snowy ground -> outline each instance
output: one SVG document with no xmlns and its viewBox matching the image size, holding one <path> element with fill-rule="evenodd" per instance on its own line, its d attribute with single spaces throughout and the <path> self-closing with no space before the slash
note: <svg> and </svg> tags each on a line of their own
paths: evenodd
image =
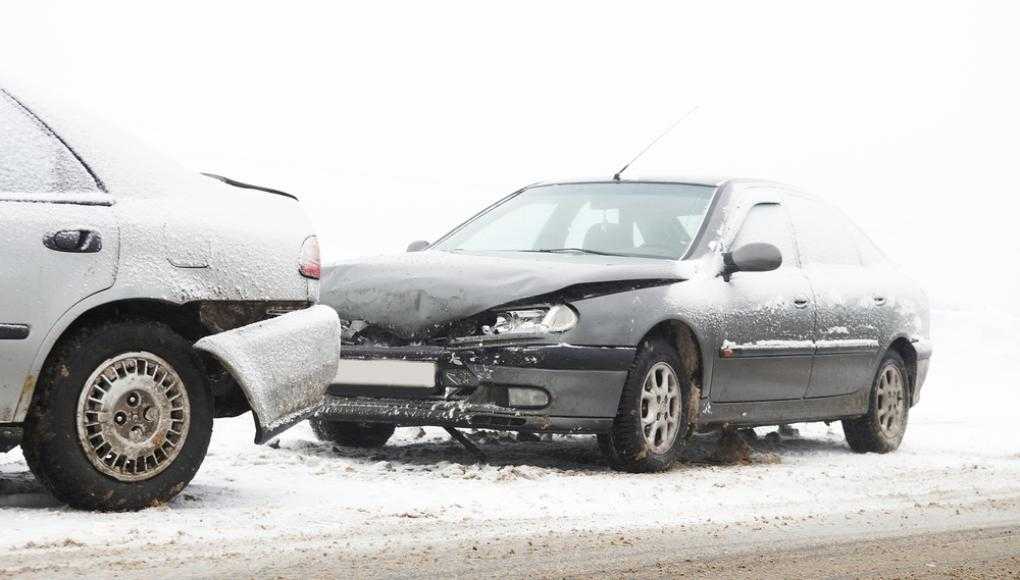
<svg viewBox="0 0 1020 580">
<path fill-rule="evenodd" d="M 1020 372 L 1010 359 L 1011 342 L 1000 339 L 1020 327 L 1019 320 L 996 312 L 936 311 L 933 322 L 936 344 L 934 366 L 900 451 L 889 455 L 855 455 L 846 447 L 839 425 L 800 425 L 800 436 L 776 441 L 762 428 L 750 463 L 712 463 L 715 437 L 698 437 L 684 464 L 663 475 L 628 475 L 606 469 L 590 436 L 527 443 L 498 438 L 481 443 L 491 461 L 478 465 L 440 430 L 402 429 L 387 448 L 365 453 L 316 442 L 305 424 L 283 435 L 278 448 L 252 446 L 253 429 L 247 417 L 218 422 L 208 458 L 192 486 L 169 506 L 132 514 L 81 514 L 58 505 L 36 485 L 17 451 L 0 457 L 0 573 L 53 578 L 97 571 L 150 576 L 195 576 L 265 572 L 295 575 L 342 573 L 344 567 L 360 573 L 428 574 L 445 553 L 485 551 L 475 571 L 499 574 L 500 558 L 514 559 L 516 550 L 490 552 L 493 545 L 519 545 L 540 555 L 530 538 L 609 538 L 600 550 L 628 550 L 629 537 L 642 537 L 657 529 L 682 531 L 693 553 L 716 544 L 732 548 L 753 537 L 794 546 L 825 538 L 859 539 L 910 531 L 935 531 L 997 525 L 1020 527 L 1020 442 L 1015 423 L 1020 405 Z M 1012 535 L 1007 548 L 1020 555 L 1020 539 Z"/>
</svg>

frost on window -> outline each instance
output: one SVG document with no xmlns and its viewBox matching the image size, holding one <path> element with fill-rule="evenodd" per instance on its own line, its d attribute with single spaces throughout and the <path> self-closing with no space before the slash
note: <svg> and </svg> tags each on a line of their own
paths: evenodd
<svg viewBox="0 0 1020 580">
<path fill-rule="evenodd" d="M 748 212 L 732 245 L 732 250 L 749 243 L 770 243 L 779 249 L 783 259 L 782 267 L 794 266 L 798 263 L 796 246 L 790 224 L 784 208 L 780 205 L 775 203 L 763 203 L 753 206 Z"/>
<path fill-rule="evenodd" d="M 852 231 L 852 225 L 835 209 L 813 200 L 795 198 L 790 200 L 789 207 L 800 252 L 801 259 L 804 264 L 860 266 L 861 261 Z"/>
<path fill-rule="evenodd" d="M 95 181 L 69 150 L 39 121 L 4 92 L 0 90 L 0 192 L 27 193 L 91 192 L 98 191 Z"/>
<path fill-rule="evenodd" d="M 851 234 L 855 241 L 861 257 L 862 263 L 866 266 L 875 266 L 886 262 L 886 257 L 882 252 L 862 230 L 854 224 L 850 223 L 849 227 Z"/>
</svg>

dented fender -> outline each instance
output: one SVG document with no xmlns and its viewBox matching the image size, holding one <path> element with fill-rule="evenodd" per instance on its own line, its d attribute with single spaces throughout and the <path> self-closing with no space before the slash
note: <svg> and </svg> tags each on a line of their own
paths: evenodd
<svg viewBox="0 0 1020 580">
<path fill-rule="evenodd" d="M 309 308 L 206 337 L 195 343 L 194 348 L 213 355 L 233 377 L 242 390 L 253 412 L 257 431 L 255 443 L 262 444 L 309 416 L 322 405 L 327 384 L 336 376 L 340 353 L 340 331 L 337 313 L 329 306 L 317 305 Z"/>
</svg>

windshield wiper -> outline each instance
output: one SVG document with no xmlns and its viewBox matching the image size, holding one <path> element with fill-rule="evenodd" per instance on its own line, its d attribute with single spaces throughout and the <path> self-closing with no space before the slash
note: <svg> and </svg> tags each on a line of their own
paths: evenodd
<svg viewBox="0 0 1020 580">
<path fill-rule="evenodd" d="M 619 253 L 600 251 L 582 248 L 572 247 L 564 248 L 553 248 L 513 250 L 519 252 L 552 253 L 572 253 L 619 257 L 632 257 L 656 259 L 676 259 L 669 256 L 633 253 Z"/>
<path fill-rule="evenodd" d="M 517 250 L 523 252 L 552 253 L 578 253 L 611 256 L 620 256 L 624 254 L 620 254 L 574 247 L 567 247 L 563 248 L 547 248 L 539 249 Z"/>
</svg>

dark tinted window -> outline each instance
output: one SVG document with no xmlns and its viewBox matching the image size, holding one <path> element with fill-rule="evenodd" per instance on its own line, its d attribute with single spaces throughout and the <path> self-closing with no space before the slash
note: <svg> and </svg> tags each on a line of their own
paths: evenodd
<svg viewBox="0 0 1020 580">
<path fill-rule="evenodd" d="M 765 203 L 755 205 L 749 210 L 731 247 L 732 250 L 744 244 L 758 242 L 772 244 L 780 250 L 783 258 L 782 267 L 794 267 L 798 265 L 797 250 L 789 219 L 783 206 L 775 203 Z"/>
<path fill-rule="evenodd" d="M 0 191 L 19 193 L 47 193 L 93 191 L 98 190 L 94 179 L 68 149 L 42 123 L 4 92 L 0 90 Z"/>
</svg>

